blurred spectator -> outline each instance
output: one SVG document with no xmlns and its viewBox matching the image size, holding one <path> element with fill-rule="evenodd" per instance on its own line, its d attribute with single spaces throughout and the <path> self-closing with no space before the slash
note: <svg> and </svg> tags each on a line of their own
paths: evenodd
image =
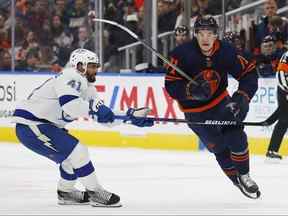
<svg viewBox="0 0 288 216">
<path fill-rule="evenodd" d="M 68 27 L 69 23 L 69 18 L 67 12 L 66 13 L 68 5 L 67 0 L 54 0 L 54 4 L 52 6 L 52 16 L 59 16 L 60 19 L 63 26 Z"/>
<path fill-rule="evenodd" d="M 277 12 L 277 5 L 275 1 L 276 0 L 266 0 L 265 4 L 264 5 L 264 12 L 265 16 L 263 17 L 261 22 L 256 27 L 256 36 L 255 40 L 256 42 L 254 52 L 255 54 L 259 53 L 260 49 L 260 44 L 264 37 L 268 35 L 274 35 L 276 38 L 276 34 L 281 35 L 282 39 L 287 42 L 288 36 L 288 23 L 286 19 L 278 16 L 276 12 Z"/>
<path fill-rule="evenodd" d="M 29 29 L 35 33 L 37 38 L 40 39 L 42 34 L 46 34 L 44 33 L 43 32 L 43 27 L 47 22 L 49 19 L 48 3 L 47 0 L 39 0 L 35 1 L 29 1 L 29 4 L 32 4 L 27 13 L 27 23 L 26 23 Z"/>
<path fill-rule="evenodd" d="M 51 24 L 51 31 L 54 44 L 55 43 L 60 47 L 67 47 L 71 45 L 73 40 L 73 36 L 70 33 L 65 27 L 61 21 L 60 17 L 59 15 L 55 15 L 52 17 Z"/>
<path fill-rule="evenodd" d="M 19 50 L 16 53 L 16 61 L 24 61 L 26 58 L 26 56 L 29 51 L 29 50 L 34 48 L 38 50 L 40 53 L 40 49 L 38 40 L 35 33 L 33 31 L 29 31 L 27 34 L 23 43 Z"/>
<path fill-rule="evenodd" d="M 41 57 L 38 49 L 36 48 L 31 48 L 27 53 L 25 57 L 26 58 L 22 60 L 18 63 L 16 68 L 18 69 L 27 71 L 31 71 L 35 72 L 40 70 L 41 66 Z"/>
<path fill-rule="evenodd" d="M 87 27 L 86 26 L 82 26 L 78 28 L 78 37 L 77 37 L 72 45 L 72 50 L 79 48 L 82 48 L 87 49 L 93 51 L 95 50 L 94 42 L 94 38 L 89 35 L 91 35 L 88 31 Z"/>
<path fill-rule="evenodd" d="M 71 34 L 67 28 L 66 29 L 63 23 L 62 23 L 59 15 L 55 15 L 52 17 L 51 24 L 51 31 L 53 40 L 52 41 L 53 64 L 55 64 L 55 68 L 57 68 L 65 66 L 66 62 L 68 61 L 71 49 L 71 45 L 74 39 L 73 35 Z"/>
<path fill-rule="evenodd" d="M 0 31 L 8 31 L 9 27 L 10 29 L 10 24 L 8 20 L 8 14 L 4 13 L 6 12 L 1 12 L 0 10 Z"/>
<path fill-rule="evenodd" d="M 276 52 L 275 42 L 273 36 L 269 35 L 262 40 L 261 45 L 260 54 L 259 54 L 255 56 L 256 60 L 256 68 L 259 76 L 262 77 L 269 77 L 273 76 L 273 78 L 276 74 L 276 70 L 278 65 L 278 63 L 281 57 L 281 54 Z"/>
<path fill-rule="evenodd" d="M 187 26 L 183 25 L 181 25 L 179 26 L 174 29 L 174 33 L 176 46 L 180 45 L 187 42 L 191 40 L 190 33 L 190 32 Z"/>
<path fill-rule="evenodd" d="M 134 0 L 135 7 L 137 10 L 137 11 L 141 10 L 139 9 L 144 6 L 144 0 Z"/>
<path fill-rule="evenodd" d="M 20 17 L 16 17 L 15 24 L 15 44 L 16 48 L 21 47 L 24 42 L 25 38 L 25 37 L 27 34 L 29 30 Z"/>
<path fill-rule="evenodd" d="M 157 8 L 158 10 L 158 32 L 159 34 L 164 32 L 173 31 L 176 23 L 176 21 L 178 14 L 177 15 L 176 1 L 174 0 L 158 0 Z"/>
<path fill-rule="evenodd" d="M 9 7 L 10 5 L 10 1 L 4 0 L 0 0 L 0 9 L 5 9 Z"/>
<path fill-rule="evenodd" d="M 15 6 L 16 8 L 16 16 L 26 16 L 27 13 L 29 8 L 29 4 L 27 0 L 16 0 Z"/>
<path fill-rule="evenodd" d="M 198 10 L 194 16 L 205 15 L 209 14 L 213 15 L 220 14 L 221 12 L 221 6 L 219 1 L 200 0 L 199 0 L 196 0 L 196 2 L 198 6 Z"/>
<path fill-rule="evenodd" d="M 1 58 L 0 65 L 0 70 L 10 70 L 11 68 L 11 56 L 10 52 L 6 49 L 0 49 L 0 60 Z"/>
<path fill-rule="evenodd" d="M 247 11 L 247 9 L 242 13 L 240 14 L 252 14 L 258 17 L 260 17 L 263 12 L 263 8 L 262 6 L 258 6 L 258 7 L 252 9 L 248 9 Z M 242 7 L 255 2 L 255 0 L 241 0 L 240 5 L 240 7 Z"/>
<path fill-rule="evenodd" d="M 137 14 L 138 20 L 138 26 L 139 32 L 142 32 L 143 34 L 144 30 L 144 18 L 145 14 L 144 9 L 144 5 L 142 5 L 138 10 Z M 141 33 L 139 36 L 142 37 Z"/>
<path fill-rule="evenodd" d="M 222 2 L 213 0 L 191 0 L 191 14 L 190 27 L 192 28 L 196 19 L 199 15 L 216 15 L 222 13 Z M 184 9 L 183 1 L 182 4 L 182 9 L 180 14 L 178 15 L 175 28 L 176 27 L 179 25 L 183 25 L 184 23 L 184 19 L 183 15 Z"/>
<path fill-rule="evenodd" d="M 88 7 L 87 1 L 81 0 L 74 0 L 74 4 L 70 7 L 67 10 L 67 16 L 69 19 L 69 24 L 68 26 L 74 37 L 76 37 L 78 33 L 77 31 L 79 27 L 85 25 L 87 15 Z"/>
<path fill-rule="evenodd" d="M 106 28 L 109 30 L 110 34 L 110 43 L 116 46 L 117 47 L 119 47 L 132 43 L 137 41 L 129 34 L 121 29 L 115 27 Z M 139 34 L 141 35 L 140 29 L 138 29 L 138 17 L 136 13 L 132 13 L 134 14 L 125 14 L 123 21 L 122 19 L 122 24 L 132 31 L 136 33 L 138 36 Z"/>
<path fill-rule="evenodd" d="M 9 35 L 7 31 L 0 31 L 0 49 L 7 49 L 11 48 L 11 41 Z"/>
<path fill-rule="evenodd" d="M 246 49 L 246 46 L 244 38 L 238 33 L 237 32 L 233 32 L 229 31 L 231 32 L 226 32 L 223 37 L 223 41 L 225 41 L 233 45 L 235 48 L 238 54 L 242 56 L 246 59 L 248 60 L 252 60 L 253 59 L 253 55 L 250 51 Z"/>
</svg>

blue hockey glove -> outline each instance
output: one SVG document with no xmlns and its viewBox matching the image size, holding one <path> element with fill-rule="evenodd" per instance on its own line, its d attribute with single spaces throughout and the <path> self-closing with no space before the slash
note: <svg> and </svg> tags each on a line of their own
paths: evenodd
<svg viewBox="0 0 288 216">
<path fill-rule="evenodd" d="M 97 101 L 91 100 L 89 103 L 90 112 L 89 113 L 93 118 L 95 114 L 97 117 L 97 122 L 102 123 L 111 123 L 115 120 L 115 116 L 111 109 L 109 107 L 105 106 L 102 100 Z"/>
<path fill-rule="evenodd" d="M 249 110 L 249 102 L 245 95 L 238 92 L 235 92 L 232 97 L 230 102 L 226 105 L 226 107 L 231 114 L 232 112 L 232 114 L 236 120 L 243 121 L 245 118 Z"/>
<path fill-rule="evenodd" d="M 151 111 L 149 110 L 151 109 L 144 107 L 140 108 L 129 108 L 126 113 L 127 118 L 128 119 L 123 122 L 131 122 L 131 124 L 132 124 L 139 127 L 150 127 L 154 125 L 154 121 L 152 119 L 148 119 L 146 118 L 147 114 Z"/>
</svg>

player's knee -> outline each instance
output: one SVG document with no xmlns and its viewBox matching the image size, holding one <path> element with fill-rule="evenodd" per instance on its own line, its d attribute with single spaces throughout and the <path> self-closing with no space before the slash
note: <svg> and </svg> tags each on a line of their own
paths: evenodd
<svg viewBox="0 0 288 216">
<path fill-rule="evenodd" d="M 90 161 L 88 150 L 89 149 L 85 146 L 79 143 L 75 146 L 75 147 L 71 153 L 68 158 L 72 165 L 74 169 L 80 168 L 81 167 L 89 163 Z"/>
</svg>

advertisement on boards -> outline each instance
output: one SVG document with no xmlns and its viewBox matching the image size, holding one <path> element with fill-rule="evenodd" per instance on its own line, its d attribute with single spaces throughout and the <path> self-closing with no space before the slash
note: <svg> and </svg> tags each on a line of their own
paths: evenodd
<svg viewBox="0 0 288 216">
<path fill-rule="evenodd" d="M 113 109 L 115 113 L 119 113 L 124 114 L 129 107 L 137 107 L 148 106 L 151 110 L 150 117 L 174 118 L 180 119 L 184 118 L 183 114 L 179 109 L 177 103 L 167 93 L 164 88 L 164 75 L 158 75 L 149 76 L 141 75 L 112 75 L 98 74 L 95 86 L 99 97 L 103 99 L 106 105 Z M 17 102 L 25 98 L 30 94 L 32 90 L 38 87 L 47 79 L 55 74 L 20 74 L 16 75 L 2 74 L 0 84 L 0 122 L 1 126 L 12 126 L 8 118 L 13 112 Z M 160 133 L 170 133 L 189 134 L 191 131 L 186 124 L 177 123 L 158 122 L 153 128 L 144 128 L 140 130 L 132 126 L 126 124 L 122 124 L 111 126 L 98 124 L 90 120 L 81 120 L 73 122 L 67 127 L 75 129 L 100 130 L 116 130 L 125 133 L 141 134 L 149 132 Z M 277 108 L 276 91 L 276 82 L 274 78 L 270 79 L 259 79 L 259 87 L 257 92 L 251 101 L 250 108 L 246 121 L 263 121 Z M 271 135 L 272 127 L 245 127 L 248 135 L 259 137 L 267 137 Z M 231 79 L 229 82 L 229 87 L 228 89 L 230 93 L 237 89 L 237 81 Z"/>
</svg>

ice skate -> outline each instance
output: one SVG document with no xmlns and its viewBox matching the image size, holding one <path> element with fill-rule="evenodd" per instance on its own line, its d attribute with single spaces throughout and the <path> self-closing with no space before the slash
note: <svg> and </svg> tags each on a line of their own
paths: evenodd
<svg viewBox="0 0 288 216">
<path fill-rule="evenodd" d="M 244 175 L 239 175 L 238 178 L 238 183 L 235 184 L 235 186 L 239 188 L 242 193 L 247 197 L 253 199 L 258 199 L 260 197 L 261 193 L 257 184 L 253 181 L 249 175 L 250 174 L 246 174 Z"/>
<path fill-rule="evenodd" d="M 85 205 L 89 204 L 88 194 L 89 193 L 85 191 L 81 191 L 74 189 L 76 190 L 74 190 L 70 192 L 66 192 L 59 190 L 57 190 L 58 200 L 58 204 L 63 205 Z"/>
<path fill-rule="evenodd" d="M 277 152 L 269 150 L 266 154 L 266 158 L 265 162 L 270 163 L 278 163 L 282 160 L 282 156 Z"/>
<path fill-rule="evenodd" d="M 94 191 L 87 191 L 88 193 L 90 204 L 91 206 L 96 207 L 121 207 L 120 198 L 119 196 L 113 193 L 107 191 L 103 189 L 98 189 Z"/>
</svg>

